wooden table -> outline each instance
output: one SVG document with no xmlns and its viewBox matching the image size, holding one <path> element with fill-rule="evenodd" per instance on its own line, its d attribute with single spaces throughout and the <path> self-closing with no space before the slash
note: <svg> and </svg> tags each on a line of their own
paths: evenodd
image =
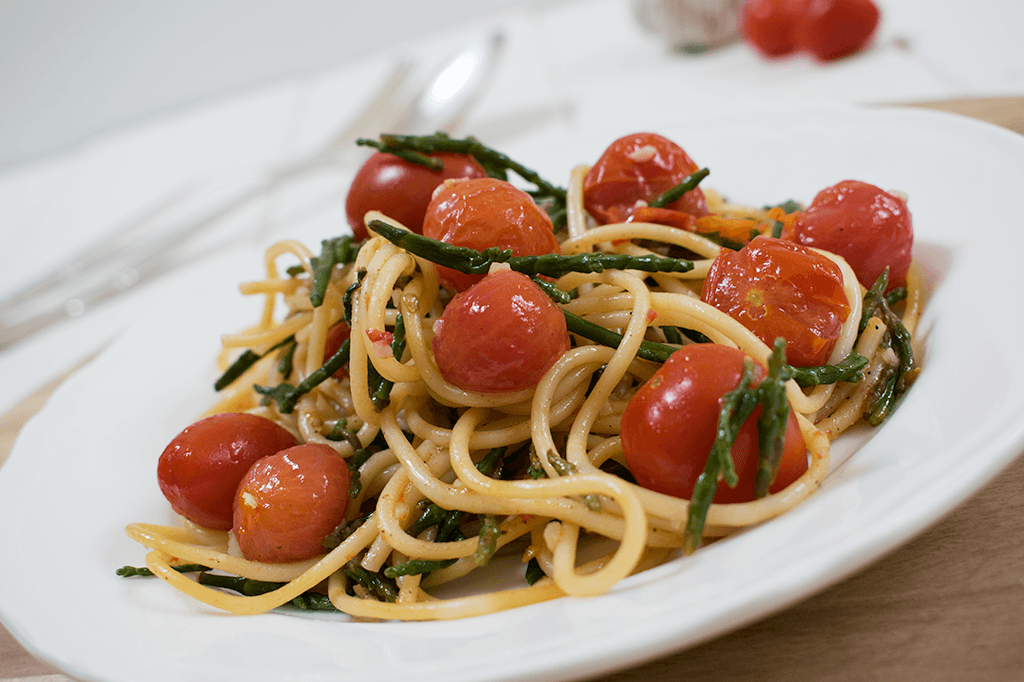
<svg viewBox="0 0 1024 682">
<path fill-rule="evenodd" d="M 983 490 L 928 531 L 860 573 L 791 608 L 748 627 L 681 653 L 600 678 L 594 682 L 659 682 L 727 680 L 733 682 L 883 680 L 1024 680 L 1024 459 L 1020 458 Z M 0 626 L 0 682 L 66 682 L 70 679 L 32 657 Z M 1024 133 L 1024 96 L 918 104 L 976 117 Z M 0 465 L 24 422 L 42 406 L 55 385 L 47 386 L 0 419 Z"/>
</svg>

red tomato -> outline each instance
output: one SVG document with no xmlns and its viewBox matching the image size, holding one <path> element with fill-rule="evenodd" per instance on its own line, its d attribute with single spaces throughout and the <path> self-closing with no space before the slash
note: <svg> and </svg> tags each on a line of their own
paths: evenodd
<svg viewBox="0 0 1024 682">
<path fill-rule="evenodd" d="M 345 341 L 349 339 L 351 330 L 348 324 L 342 320 L 337 323 L 329 329 L 326 337 L 323 361 L 325 364 L 341 347 Z M 335 371 L 332 376 L 336 379 L 341 380 L 348 376 L 347 367 L 343 367 Z"/>
<path fill-rule="evenodd" d="M 530 195 L 506 182 L 491 178 L 482 178 L 448 182 L 436 193 L 427 210 L 423 230 L 425 236 L 455 245 L 481 250 L 491 247 L 511 249 L 516 256 L 540 255 L 560 252 L 559 243 L 554 235 L 552 222 L 546 213 L 537 206 Z M 443 284 L 453 290 L 462 291 L 482 279 L 484 275 L 470 275 L 441 266 L 440 275 Z"/>
<path fill-rule="evenodd" d="M 869 42 L 879 23 L 880 11 L 872 0 L 809 0 L 794 27 L 794 37 L 798 47 L 820 61 L 836 60 L 859 51 Z"/>
<path fill-rule="evenodd" d="M 748 0 L 741 9 L 740 22 L 740 29 L 743 39 L 761 54 L 770 58 L 791 54 L 796 48 L 794 34 L 794 27 L 808 0 Z"/>
<path fill-rule="evenodd" d="M 203 527 L 219 530 L 229 530 L 232 524 L 232 504 L 239 482 L 254 462 L 297 444 L 297 439 L 284 428 L 268 419 L 251 414 L 223 413 L 207 417 L 186 428 L 169 443 L 159 458 L 157 472 L 159 486 L 175 512 Z"/>
<path fill-rule="evenodd" d="M 449 153 L 436 153 L 429 156 L 441 159 L 445 168 L 439 172 L 404 160 L 392 154 L 378 152 L 369 158 L 359 170 L 349 190 L 346 202 L 347 219 L 355 237 L 360 240 L 366 238 L 368 233 L 363 221 L 365 213 L 371 210 L 378 210 L 416 233 L 421 233 L 424 216 L 434 190 L 446 179 L 467 177 L 474 178 L 486 177 L 486 171 L 472 156 Z"/>
<path fill-rule="evenodd" d="M 912 219 L 906 203 L 903 199 L 864 182 L 847 180 L 820 191 L 794 226 L 795 240 L 799 243 L 829 251 L 843 257 L 850 265 L 862 285 L 870 288 L 888 266 L 890 288 L 904 285 L 912 257 L 913 235 Z"/>
<path fill-rule="evenodd" d="M 749 329 L 770 347 L 778 336 L 786 340 L 787 363 L 796 366 L 814 366 L 826 363 L 851 309 L 844 291 L 841 270 L 832 260 L 798 244 L 760 235 L 738 251 L 723 250 L 712 264 L 701 293 L 701 299 L 728 314 Z"/>
<path fill-rule="evenodd" d="M 704 469 L 714 441 L 723 395 L 738 386 L 743 372 L 745 355 L 739 350 L 715 344 L 693 344 L 676 351 L 628 403 L 621 421 L 622 445 L 628 468 L 640 485 L 651 490 L 682 498 L 691 498 L 696 479 Z M 717 503 L 753 501 L 759 448 L 756 422 L 762 411 L 758 406 L 741 428 L 731 452 L 739 482 L 734 489 L 720 482 L 713 500 Z M 806 471 L 808 464 L 806 449 L 795 417 L 790 410 L 781 463 L 770 491 L 777 492 L 792 483 Z M 767 372 L 758 364 L 755 387 Z"/>
<path fill-rule="evenodd" d="M 349 501 L 349 469 L 343 458 L 326 444 L 308 443 L 293 447 L 256 462 L 239 484 L 234 503 L 234 532 L 245 559 L 267 563 L 279 563 L 304 560 L 325 552 L 321 542 L 344 521 Z"/>
<path fill-rule="evenodd" d="M 584 203 L 586 210 L 601 224 L 625 222 L 637 207 L 646 205 L 699 169 L 683 149 L 671 141 L 659 135 L 650 133 L 636 133 L 619 139 L 612 143 L 588 172 L 583 183 Z M 696 216 L 706 215 L 708 211 L 703 193 L 698 187 L 664 208 Z"/>
<path fill-rule="evenodd" d="M 528 276 L 507 269 L 489 274 L 480 282 L 453 298 L 435 325 L 432 346 L 439 370 L 446 381 L 464 390 L 490 393 L 522 390 L 534 387 L 546 372 L 569 347 L 569 338 L 565 318 L 559 309 Z"/>
</svg>

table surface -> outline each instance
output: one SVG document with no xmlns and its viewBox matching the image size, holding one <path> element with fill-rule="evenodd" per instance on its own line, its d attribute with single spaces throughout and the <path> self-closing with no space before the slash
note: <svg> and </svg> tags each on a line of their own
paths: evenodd
<svg viewBox="0 0 1024 682">
<path fill-rule="evenodd" d="M 984 489 L 929 530 L 856 575 L 788 609 L 738 631 L 668 657 L 599 678 L 599 682 L 691 680 L 886 680 L 1020 680 L 1024 673 L 1024 543 L 1018 542 L 1024 531 L 1024 458 L 1020 458 Z M 976 117 L 1024 134 L 1024 96 L 923 103 L 917 104 Z M 0 682 L 63 682 L 70 679 L 28 653 L 0 626 Z M 22 425 L 44 405 L 60 379 L 41 389 L 0 418 L 0 465 L 6 457 Z"/>
</svg>

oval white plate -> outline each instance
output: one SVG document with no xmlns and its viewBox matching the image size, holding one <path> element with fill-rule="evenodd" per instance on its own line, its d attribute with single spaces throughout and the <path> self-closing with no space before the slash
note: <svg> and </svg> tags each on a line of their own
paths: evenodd
<svg viewBox="0 0 1024 682">
<path fill-rule="evenodd" d="M 154 293 L 154 312 L 56 391 L 48 405 L 26 426 L 0 476 L 0 619 L 35 654 L 81 679 L 118 682 L 214 679 L 259 682 L 265 680 L 568 680 L 610 671 L 695 644 L 762 617 L 843 578 L 922 530 L 990 480 L 1020 452 L 1024 441 L 1024 368 L 1015 359 L 1024 323 L 1011 299 L 1024 284 L 1016 248 L 1020 219 L 1015 200 L 1024 190 L 1024 137 L 961 118 L 921 110 L 827 109 L 668 119 L 662 116 L 613 122 L 567 139 L 533 139 L 506 151 L 550 178 L 565 178 L 574 163 L 592 162 L 613 138 L 648 128 L 681 142 L 698 162 L 712 169 L 708 184 L 743 202 L 809 201 L 818 189 L 849 177 L 908 193 L 915 222 L 916 250 L 934 288 L 921 327 L 926 343 L 923 373 L 892 420 L 869 436 L 843 438 L 824 487 L 806 503 L 775 521 L 623 582 L 609 594 L 591 599 L 564 599 L 465 621 L 430 623 L 358 623 L 274 613 L 249 618 L 223 614 L 182 597 L 159 582 L 116 578 L 117 566 L 141 563 L 143 551 L 123 536 L 127 521 L 169 521 L 170 513 L 155 484 L 155 461 L 167 441 L 212 401 L 213 359 L 220 335 L 255 319 L 254 302 L 241 302 L 234 285 L 260 275 L 259 253 L 239 253 L 181 275 Z"/>
</svg>

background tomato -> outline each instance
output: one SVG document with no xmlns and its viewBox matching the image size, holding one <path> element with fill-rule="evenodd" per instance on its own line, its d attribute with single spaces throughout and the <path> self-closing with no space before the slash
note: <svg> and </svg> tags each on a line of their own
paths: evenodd
<svg viewBox="0 0 1024 682">
<path fill-rule="evenodd" d="M 481 250 L 491 247 L 510 249 L 518 256 L 560 253 L 559 243 L 554 235 L 552 222 L 546 213 L 537 206 L 530 195 L 507 182 L 491 178 L 483 178 L 449 182 L 435 194 L 427 210 L 423 230 L 425 236 L 451 244 Z M 439 270 L 442 283 L 451 290 L 462 291 L 482 279 L 484 275 L 470 275 L 441 266 Z"/>
<path fill-rule="evenodd" d="M 365 239 L 368 234 L 363 221 L 366 211 L 378 210 L 416 233 L 421 233 L 424 216 L 434 190 L 446 179 L 468 177 L 477 178 L 486 177 L 487 172 L 472 156 L 449 153 L 437 153 L 429 155 L 442 160 L 445 169 L 437 171 L 406 161 L 392 154 L 377 152 L 367 160 L 357 173 L 347 195 L 346 204 L 347 220 L 357 240 Z"/>
<path fill-rule="evenodd" d="M 682 498 L 690 498 L 697 478 L 703 470 L 714 442 L 722 396 L 737 387 L 743 372 L 745 355 L 737 349 L 713 344 L 693 344 L 673 353 L 652 378 L 641 387 L 627 405 L 621 421 L 622 444 L 628 468 L 640 485 L 651 490 Z M 716 503 L 743 502 L 755 499 L 754 482 L 758 460 L 757 419 L 762 411 L 758 406 L 741 428 L 731 453 L 739 482 L 734 489 L 720 482 L 714 499 Z M 796 419 L 791 410 L 784 440 L 784 450 L 779 470 L 770 491 L 777 492 L 795 481 L 808 468 L 807 453 Z M 756 386 L 766 373 L 763 367 L 758 366 Z"/>
<path fill-rule="evenodd" d="M 741 9 L 740 20 L 740 32 L 745 41 L 766 57 L 778 57 L 792 53 L 796 48 L 794 33 L 795 24 L 808 0 L 748 0 Z"/>
<path fill-rule="evenodd" d="M 232 505 L 239 482 L 254 462 L 297 444 L 297 439 L 283 427 L 265 418 L 250 414 L 224 413 L 210 416 L 187 427 L 169 443 L 159 458 L 157 472 L 159 487 L 176 513 L 203 527 L 227 531 L 232 525 Z"/>
<path fill-rule="evenodd" d="M 794 236 L 798 243 L 826 250 L 841 256 L 849 263 L 863 286 L 871 287 L 884 270 L 889 266 L 889 288 L 903 286 L 912 260 L 913 233 L 912 218 L 906 203 L 902 198 L 867 183 L 847 179 L 819 192 L 805 212 L 795 223 Z"/>
<path fill-rule="evenodd" d="M 586 209 L 600 224 L 626 222 L 639 201 L 650 202 L 700 169 L 683 149 L 668 139 L 654 133 L 637 133 L 620 138 L 612 143 L 588 172 L 583 183 L 584 202 Z M 665 207 L 699 217 L 708 213 L 703 192 L 698 187 Z"/>
<path fill-rule="evenodd" d="M 546 372 L 569 347 L 569 338 L 564 315 L 539 287 L 524 274 L 507 270 L 490 273 L 480 282 L 453 298 L 435 325 L 432 345 L 438 368 L 446 381 L 464 390 L 483 392 L 515 391 L 534 387 Z"/>
<path fill-rule="evenodd" d="M 794 243 L 763 236 L 756 238 L 739 251 L 723 250 L 712 264 L 702 289 L 701 299 L 728 314 L 753 332 L 770 347 L 778 337 L 785 338 L 787 362 L 797 367 L 826 364 L 850 310 L 839 267 L 827 257 Z"/>
<path fill-rule="evenodd" d="M 861 50 L 871 39 L 879 23 L 880 11 L 872 0 L 809 0 L 794 27 L 794 37 L 798 47 L 820 61 L 829 61 L 842 58 Z"/>
<path fill-rule="evenodd" d="M 293 447 L 256 462 L 241 481 L 235 497 L 233 529 L 244 558 L 269 564 L 304 560 L 325 553 L 321 541 L 343 522 L 348 507 L 350 474 L 346 462 L 329 446 L 317 443 L 308 443 Z"/>
</svg>

